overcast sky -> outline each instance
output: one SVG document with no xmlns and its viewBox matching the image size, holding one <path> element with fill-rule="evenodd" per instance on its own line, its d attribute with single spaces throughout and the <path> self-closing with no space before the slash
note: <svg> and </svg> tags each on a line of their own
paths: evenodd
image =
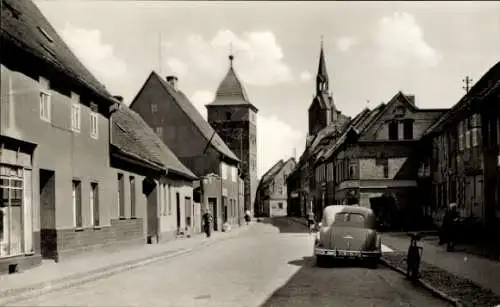
<svg viewBox="0 0 500 307">
<path fill-rule="evenodd" d="M 213 94 L 228 68 L 228 53 L 232 42 L 235 58 L 234 66 L 245 86 L 251 102 L 259 108 L 258 127 L 258 172 L 259 176 L 280 159 L 290 157 L 296 147 L 298 158 L 304 149 L 307 126 L 307 111 L 314 93 L 321 35 L 323 35 L 331 90 L 337 108 L 349 116 L 354 116 L 366 106 L 372 107 L 391 98 L 399 90 L 416 96 L 417 107 L 438 108 L 449 107 L 456 103 L 464 93 L 462 80 L 467 75 L 476 80 L 500 59 L 500 2 L 232 2 L 103 1 L 37 0 L 37 5 L 82 61 L 114 95 L 123 95 L 128 105 L 153 69 L 164 75 L 175 74 L 179 76 L 179 86 L 191 99 L 201 112 L 207 114 L 203 105 L 212 101 Z"/>
</svg>

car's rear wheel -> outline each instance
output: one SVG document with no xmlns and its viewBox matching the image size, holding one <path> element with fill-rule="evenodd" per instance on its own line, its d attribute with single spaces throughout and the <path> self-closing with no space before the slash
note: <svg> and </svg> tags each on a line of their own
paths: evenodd
<svg viewBox="0 0 500 307">
<path fill-rule="evenodd" d="M 371 258 L 367 259 L 368 264 L 369 268 L 373 269 L 377 269 L 380 261 L 380 258 L 378 257 L 373 257 L 375 258 Z"/>
<path fill-rule="evenodd" d="M 327 262 L 328 262 L 328 258 L 326 256 L 322 255 L 316 255 L 316 262 L 317 266 L 322 267 L 326 266 Z"/>
</svg>

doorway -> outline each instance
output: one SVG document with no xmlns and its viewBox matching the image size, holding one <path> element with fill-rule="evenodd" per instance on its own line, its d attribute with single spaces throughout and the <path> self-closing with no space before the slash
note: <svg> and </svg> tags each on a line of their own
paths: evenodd
<svg viewBox="0 0 500 307">
<path fill-rule="evenodd" d="M 191 206 L 192 208 L 191 202 L 191 198 L 189 197 L 185 197 L 185 218 L 186 228 L 190 228 L 194 225 L 190 224 L 192 223 L 192 219 Z M 194 210 L 193 211 L 194 213 Z"/>
<path fill-rule="evenodd" d="M 181 214 L 180 209 L 181 211 L 180 199 L 180 195 L 177 191 L 176 196 L 176 217 L 177 229 L 180 229 L 181 227 Z"/>
<path fill-rule="evenodd" d="M 57 260 L 57 239 L 55 211 L 55 172 L 51 170 L 40 169 L 39 175 L 40 207 L 40 212 L 41 256 L 46 259 L 52 259 Z"/>
<path fill-rule="evenodd" d="M 143 193 L 146 197 L 147 205 L 147 244 L 158 243 L 158 202 L 157 195 L 156 190 L 157 192 L 157 186 L 155 182 L 149 179 L 144 179 L 142 185 Z"/>
<path fill-rule="evenodd" d="M 226 196 L 223 196 L 222 198 L 223 214 L 223 223 L 227 223 L 228 221 L 228 209 L 227 200 L 228 200 Z"/>
<path fill-rule="evenodd" d="M 217 198 L 209 197 L 208 199 L 208 203 L 209 209 L 212 215 L 213 219 L 213 230 L 216 231 L 218 230 L 217 215 Z"/>
</svg>

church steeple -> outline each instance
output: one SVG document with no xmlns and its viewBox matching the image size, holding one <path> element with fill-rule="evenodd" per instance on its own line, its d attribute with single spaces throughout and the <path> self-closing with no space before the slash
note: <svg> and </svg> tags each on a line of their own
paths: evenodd
<svg viewBox="0 0 500 307">
<path fill-rule="evenodd" d="M 319 63 L 318 67 L 318 71 L 316 79 L 316 85 L 317 95 L 320 95 L 322 93 L 328 93 L 329 87 L 329 80 L 327 71 L 323 45 L 323 38 L 321 38 L 321 45 Z"/>
</svg>

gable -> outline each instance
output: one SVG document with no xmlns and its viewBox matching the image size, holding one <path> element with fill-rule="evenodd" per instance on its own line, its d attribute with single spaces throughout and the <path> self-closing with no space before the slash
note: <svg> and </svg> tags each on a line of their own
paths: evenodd
<svg viewBox="0 0 500 307">
<path fill-rule="evenodd" d="M 174 90 L 169 84 L 153 71 L 133 101 L 130 107 L 144 117 L 149 113 L 149 117 L 146 121 L 151 126 L 155 124 L 162 125 L 165 134 L 169 134 L 164 139 L 169 147 L 174 151 L 176 155 L 183 158 L 203 155 L 203 151 L 208 143 L 220 154 L 234 162 L 240 161 L 227 146 L 221 138 L 182 92 Z M 169 111 L 162 114 L 163 120 L 159 120 L 151 115 L 150 109 L 152 101 L 158 104 L 166 104 Z"/>
<path fill-rule="evenodd" d="M 387 123 L 395 119 L 416 119 L 417 108 L 409 102 L 407 98 L 399 91 L 389 102 L 379 114 L 375 116 L 367 126 L 360 136 L 360 140 L 364 141 L 368 141 L 385 139 L 386 135 L 386 127 Z"/>
</svg>

